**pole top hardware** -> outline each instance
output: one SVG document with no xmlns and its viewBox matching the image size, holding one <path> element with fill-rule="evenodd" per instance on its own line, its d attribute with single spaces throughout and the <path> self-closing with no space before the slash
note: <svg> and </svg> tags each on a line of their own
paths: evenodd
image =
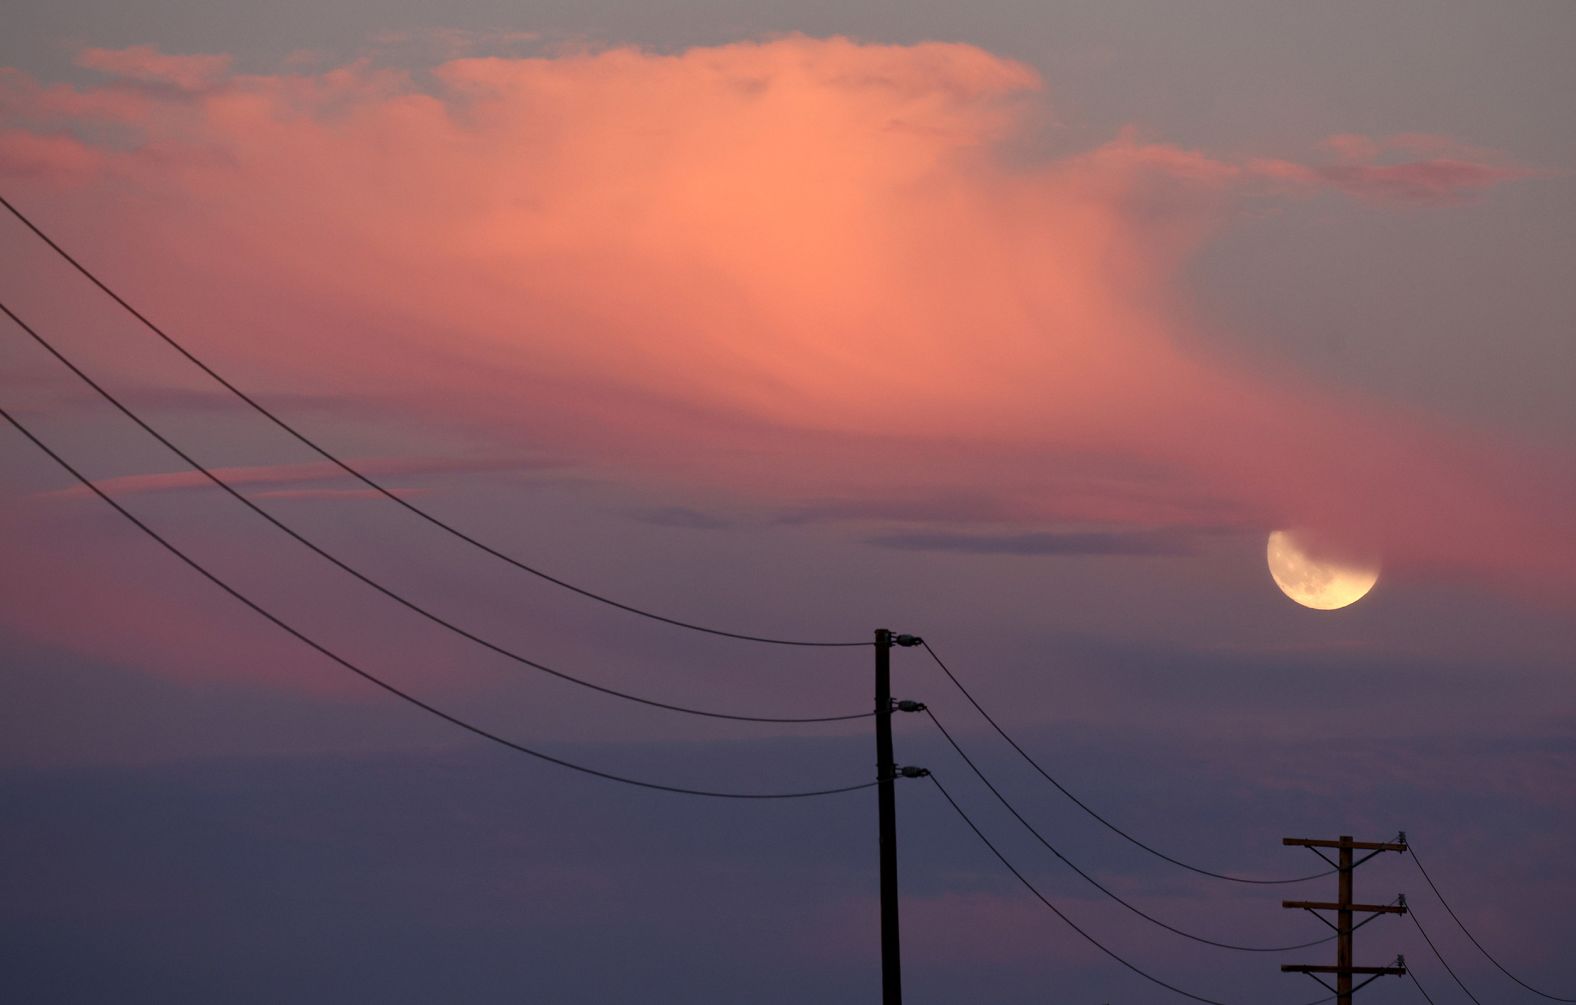
<svg viewBox="0 0 1576 1005">
<path fill-rule="evenodd" d="M 927 706 L 921 702 L 909 700 L 898 700 L 893 702 L 893 708 L 898 711 L 907 712 L 922 712 L 927 710 Z"/>
<path fill-rule="evenodd" d="M 899 766 L 896 770 L 898 775 L 905 778 L 917 778 L 928 777 L 931 773 L 928 769 L 912 766 Z"/>
<path fill-rule="evenodd" d="M 1379 842 L 1357 841 L 1345 836 L 1339 840 L 1283 838 L 1283 846 L 1300 846 L 1312 848 L 1329 848 L 1333 849 L 1348 848 L 1356 850 L 1404 852 L 1408 849 L 1402 832 L 1397 842 Z"/>
<path fill-rule="evenodd" d="M 1392 914 L 1401 915 L 1409 912 L 1403 897 L 1400 902 L 1384 905 L 1376 905 L 1352 903 L 1283 900 L 1282 907 L 1292 909 L 1338 911 L 1352 911 L 1373 914 Z"/>
<path fill-rule="evenodd" d="M 910 634 L 897 634 L 892 639 L 894 644 L 900 647 L 914 647 L 923 644 L 923 639 L 918 636 Z"/>
</svg>

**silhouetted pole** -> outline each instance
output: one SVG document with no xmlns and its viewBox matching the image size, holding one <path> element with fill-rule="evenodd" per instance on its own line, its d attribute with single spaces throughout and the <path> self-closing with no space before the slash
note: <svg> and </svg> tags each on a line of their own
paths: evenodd
<svg viewBox="0 0 1576 1005">
<path fill-rule="evenodd" d="M 1351 1005 L 1353 953 L 1352 937 L 1353 933 L 1353 861 L 1352 836 L 1342 835 L 1338 855 L 1337 964 L 1337 1005 Z"/>
<path fill-rule="evenodd" d="M 879 826 L 879 854 L 883 1005 L 901 1005 L 901 963 L 899 933 L 899 901 L 897 879 L 895 796 L 894 784 L 897 777 L 920 778 L 930 775 L 927 769 L 910 766 L 899 767 L 894 761 L 891 719 L 894 711 L 922 712 L 927 709 L 923 703 L 910 700 L 894 701 L 891 694 L 890 677 L 890 654 L 893 646 L 912 647 L 924 644 L 920 637 L 908 634 L 895 635 L 888 629 L 877 629 L 875 633 L 875 721 L 876 729 Z"/>
<path fill-rule="evenodd" d="M 1382 975 L 1404 975 L 1406 971 L 1404 957 L 1398 957 L 1394 965 L 1385 967 L 1357 966 L 1353 964 L 1353 912 L 1361 912 L 1371 915 L 1408 913 L 1404 896 L 1391 905 L 1357 904 L 1353 902 L 1353 874 L 1356 867 L 1383 851 L 1405 852 L 1407 847 L 1403 833 L 1396 842 L 1362 842 L 1344 834 L 1337 840 L 1284 838 L 1283 845 L 1308 847 L 1334 867 L 1338 874 L 1338 896 L 1336 902 L 1283 901 L 1283 908 L 1306 910 L 1318 916 L 1318 911 L 1334 911 L 1336 916 L 1337 958 L 1335 966 L 1305 965 L 1282 965 L 1281 971 L 1306 973 L 1335 993 L 1337 1005 L 1351 1005 L 1353 992 Z M 1318 974 L 1333 974 L 1337 981 L 1332 989 Z M 1337 860 L 1331 861 L 1320 848 L 1338 849 Z M 1353 849 L 1369 851 L 1363 859 L 1353 862 Z M 1367 980 L 1353 988 L 1353 975 L 1367 975 Z"/>
<path fill-rule="evenodd" d="M 890 659 L 893 634 L 885 628 L 875 631 L 875 714 L 878 782 L 879 852 L 883 1005 L 902 1005 L 899 927 L 899 905 L 897 881 L 895 797 L 894 786 L 896 766 L 894 761 L 891 722 L 893 707 L 890 684 Z"/>
</svg>

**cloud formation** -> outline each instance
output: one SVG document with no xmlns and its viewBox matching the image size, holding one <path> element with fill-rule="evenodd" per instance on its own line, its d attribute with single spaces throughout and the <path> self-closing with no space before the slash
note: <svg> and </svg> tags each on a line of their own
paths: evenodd
<svg viewBox="0 0 1576 1005">
<path fill-rule="evenodd" d="M 1378 139 L 1354 134 L 1339 134 L 1326 139 L 1325 144 L 1337 157 L 1336 161 L 1305 166 L 1283 162 L 1260 162 L 1259 166 L 1269 174 L 1306 186 L 1326 186 L 1369 202 L 1419 206 L 1456 204 L 1501 183 L 1534 176 L 1536 172 L 1495 152 L 1468 146 L 1448 137 L 1419 134 L 1406 134 Z"/>
<path fill-rule="evenodd" d="M 275 487 L 255 494 L 261 497 L 302 497 L 309 492 L 319 497 L 363 498 L 376 495 L 374 490 L 363 487 L 337 466 L 325 461 L 287 465 L 219 467 L 209 469 L 222 481 L 236 488 L 259 485 Z M 533 469 L 544 467 L 544 462 L 513 459 L 468 460 L 435 458 L 424 460 L 392 460 L 350 461 L 351 466 L 375 479 L 457 473 Z M 95 486 L 114 496 L 199 489 L 218 489 L 209 478 L 194 469 L 120 476 L 96 480 Z M 48 493 L 50 497 L 66 499 L 89 499 L 96 495 L 85 486 L 78 484 Z M 326 482 L 344 482 L 343 486 L 286 491 L 282 486 Z"/>
<path fill-rule="evenodd" d="M 86 48 L 77 54 L 76 65 L 100 72 L 116 80 L 169 87 L 181 92 L 194 93 L 207 89 L 226 78 L 232 59 L 226 55 L 174 55 L 162 53 L 153 46 L 140 45 L 120 49 Z"/>
<path fill-rule="evenodd" d="M 1116 532 L 1082 531 L 1078 532 L 1043 532 L 1008 534 L 921 532 L 877 535 L 869 540 L 877 546 L 906 550 L 945 551 L 987 555 L 1056 556 L 1128 555 L 1151 556 L 1180 555 L 1192 550 L 1192 541 L 1188 536 L 1172 532 Z"/>
<path fill-rule="evenodd" d="M 441 61 L 420 75 L 363 62 L 320 72 L 234 75 L 222 57 L 171 57 L 146 49 L 83 53 L 83 64 L 113 75 L 101 88 L 61 88 L 6 74 L 0 149 L 23 151 L 0 170 L 44 215 L 200 350 L 285 388 L 396 400 L 420 418 L 757 495 L 778 506 L 823 499 L 858 510 L 900 493 L 967 499 L 1021 527 L 1097 524 L 1106 529 L 1202 526 L 1315 526 L 1406 566 L 1504 571 L 1570 586 L 1572 526 L 1568 491 L 1539 475 L 1537 461 L 1377 404 L 1268 380 L 1187 351 L 1184 266 L 1233 197 L 1293 197 L 1329 189 L 1376 203 L 1446 204 L 1526 172 L 1440 138 L 1330 138 L 1331 163 L 1222 158 L 1124 133 L 1091 150 L 1051 158 L 1024 154 L 1046 99 L 1032 69 L 967 45 L 887 46 L 794 37 L 657 54 L 629 48 Z"/>
</svg>

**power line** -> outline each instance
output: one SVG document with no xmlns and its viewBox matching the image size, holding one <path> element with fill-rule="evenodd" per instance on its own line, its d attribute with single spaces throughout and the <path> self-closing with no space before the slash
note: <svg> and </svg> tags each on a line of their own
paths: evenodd
<svg viewBox="0 0 1576 1005">
<path fill-rule="evenodd" d="M 1434 1005 L 1432 998 L 1427 993 L 1415 976 L 1414 968 L 1408 967 L 1407 974 L 1412 980 L 1418 991 L 1429 1005 Z"/>
<path fill-rule="evenodd" d="M 1045 769 L 1020 745 L 1007 732 L 974 697 L 928 643 L 923 643 L 925 649 L 947 677 L 990 725 L 1031 767 L 1078 807 L 1114 833 L 1148 853 L 1183 869 L 1212 878 L 1238 883 L 1258 885 L 1282 885 L 1304 882 L 1328 876 L 1338 870 L 1332 869 L 1304 876 L 1280 879 L 1263 879 L 1239 876 L 1217 872 L 1195 866 L 1166 854 L 1136 838 L 1100 814 L 1069 790 Z"/>
<path fill-rule="evenodd" d="M 1409 911 L 1409 916 L 1430 949 L 1452 979 L 1475 1005 L 1481 1005 L 1478 999 L 1465 985 L 1450 967 L 1425 930 L 1418 919 L 1415 910 Z"/>
<path fill-rule="evenodd" d="M 349 575 L 411 611 L 471 642 L 517 663 L 580 686 L 615 697 L 660 709 L 709 718 L 764 723 L 819 723 L 850 720 L 871 716 L 873 712 L 811 717 L 758 716 L 718 712 L 654 700 L 598 684 L 552 668 L 479 636 L 440 616 L 358 570 L 330 553 L 265 510 L 163 435 L 79 367 L 1 301 L 0 310 L 57 360 L 134 423 L 211 482 L 256 514 L 300 544 Z"/>
<path fill-rule="evenodd" d="M 1223 1002 L 1198 995 L 1171 984 L 1141 969 L 1104 945 L 1070 919 L 1034 886 L 989 839 L 943 786 L 933 771 L 928 776 L 944 798 L 969 828 L 1015 878 L 1048 909 L 1089 943 L 1127 969 L 1148 981 L 1184 997 L 1209 1005 L 1226 1005 Z M 1331 1000 L 1331 995 L 1304 1004 L 1317 1005 Z"/>
<path fill-rule="evenodd" d="M 1576 998 L 1561 997 L 1540 990 L 1529 985 L 1507 969 L 1481 944 L 1456 914 L 1433 881 L 1417 856 L 1414 848 L 1409 843 L 1409 850 L 1414 863 L 1447 912 L 1467 937 L 1492 964 L 1513 981 L 1525 989 L 1546 999 L 1559 1002 L 1576 1002 Z"/>
<path fill-rule="evenodd" d="M 681 794 L 718 798 L 759 800 L 806 798 L 861 790 L 877 785 L 874 781 L 834 788 L 806 791 L 765 793 L 746 793 L 698 789 L 639 780 L 588 767 L 533 749 L 472 724 L 440 709 L 378 677 L 312 639 L 240 592 L 176 546 L 120 504 L 37 437 L 9 412 L 0 406 L 0 415 L 30 441 L 107 504 L 193 570 L 251 610 L 307 646 L 358 676 L 405 702 L 477 736 L 515 751 L 584 774 L 637 787 Z"/>
<path fill-rule="evenodd" d="M 498 560 L 559 587 L 620 610 L 679 628 L 738 640 L 777 645 L 809 647 L 847 647 L 872 645 L 867 641 L 830 641 L 787 639 L 749 634 L 714 628 L 663 615 L 616 600 L 608 596 L 563 580 L 491 546 L 405 499 L 328 450 L 244 392 L 205 363 L 134 307 L 56 242 L 8 200 L 0 195 L 0 204 L 58 255 L 149 330 L 212 379 L 292 437 L 364 485 L 428 523 Z"/>
<path fill-rule="evenodd" d="M 1086 881 L 1102 893 L 1129 911 L 1157 926 L 1189 940 L 1224 949 L 1255 953 L 1282 952 L 1306 948 L 1334 940 L 1334 935 L 1299 944 L 1273 947 L 1247 946 L 1219 941 L 1196 935 L 1155 918 L 1109 889 L 1069 859 L 1046 839 L 1013 805 L 986 776 L 935 716 L 934 712 L 927 708 L 926 713 L 943 736 L 984 785 L 1039 843 Z"/>
<path fill-rule="evenodd" d="M 948 792 L 933 772 L 928 776 L 945 799 L 975 834 L 1015 878 L 1060 919 L 1093 946 L 1132 972 L 1159 986 L 1190 999 L 1210 1005 L 1225 1005 L 1225 1003 L 1194 994 L 1166 982 L 1141 969 L 1105 946 L 1071 920 L 1048 899 L 999 851 Z"/>
</svg>

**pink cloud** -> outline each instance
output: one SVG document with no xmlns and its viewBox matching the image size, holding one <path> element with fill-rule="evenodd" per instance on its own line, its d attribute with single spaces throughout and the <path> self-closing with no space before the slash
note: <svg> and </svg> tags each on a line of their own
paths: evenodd
<svg viewBox="0 0 1576 1005">
<path fill-rule="evenodd" d="M 1259 376 L 1188 351 L 1184 268 L 1236 193 L 1336 190 L 1370 200 L 1443 203 L 1514 175 L 1454 152 L 1399 165 L 1364 159 L 1406 145 L 1334 139 L 1335 165 L 1225 159 L 1125 134 L 1082 154 L 1028 163 L 1014 145 L 1030 131 L 1043 85 L 1029 68 L 965 45 L 880 46 L 795 37 L 658 54 L 623 48 L 539 58 L 468 58 L 439 63 L 425 88 L 406 75 L 357 64 L 325 72 L 230 77 L 223 88 L 156 98 L 130 148 L 99 148 L 104 184 L 51 204 L 48 218 L 200 352 L 239 363 L 269 387 L 400 400 L 408 416 L 470 428 L 504 443 L 543 442 L 601 463 L 725 487 L 773 502 L 942 497 L 964 485 L 1025 524 L 1153 526 L 1187 518 L 1204 499 L 1242 526 L 1315 525 L 1406 566 L 1497 572 L 1571 587 L 1576 535 L 1569 488 L 1543 475 L 1539 458 L 1376 403 Z"/>
<path fill-rule="evenodd" d="M 353 487 L 300 490 L 275 490 L 252 493 L 261 498 L 364 498 L 378 493 L 361 486 L 336 465 L 325 461 L 286 465 L 218 467 L 210 469 L 221 480 L 233 486 L 297 484 L 324 481 L 345 481 Z M 352 459 L 349 463 L 358 470 L 378 479 L 391 477 L 540 468 L 543 462 L 515 460 L 443 460 L 360 461 Z M 119 476 L 96 481 L 95 485 L 113 496 L 214 488 L 212 481 L 200 472 L 187 470 Z M 47 497 L 63 499 L 86 499 L 94 497 L 94 492 L 79 484 L 47 493 Z"/>
<path fill-rule="evenodd" d="M 11 180 L 35 180 L 53 187 L 72 187 L 86 183 L 99 175 L 105 159 L 103 152 L 69 135 L 37 132 L 18 128 L 0 128 L 0 178 Z"/>
<path fill-rule="evenodd" d="M 263 499 L 334 501 L 335 500 L 374 500 L 382 497 L 382 493 L 372 489 L 276 489 L 251 493 L 254 498 Z M 418 489 L 395 488 L 390 490 L 392 495 L 403 498 L 426 494 L 430 490 Z"/>
<path fill-rule="evenodd" d="M 87 48 L 78 53 L 76 59 L 77 65 L 125 80 L 141 83 L 167 86 L 183 92 L 197 92 L 209 88 L 225 77 L 232 61 L 229 55 L 168 55 L 147 44 L 119 49 Z"/>
<path fill-rule="evenodd" d="M 7 544 L 6 560 L 0 564 L 0 621 L 13 636 L 118 667 L 188 682 L 220 682 L 285 691 L 302 691 L 353 701 L 377 700 L 364 684 L 271 625 L 203 579 L 94 499 L 63 506 L 38 497 L 20 498 L 0 496 L 0 532 Z M 368 596 L 315 562 L 291 563 L 294 558 L 310 557 L 303 549 L 280 552 L 280 538 L 241 513 L 229 524 L 162 518 L 155 509 L 131 506 L 178 547 L 284 619 L 343 656 L 375 668 L 386 677 L 427 686 L 440 677 L 446 695 L 463 697 L 487 682 L 456 660 L 453 642 L 414 619 L 379 620 L 380 605 L 361 606 Z"/>
<path fill-rule="evenodd" d="M 1409 134 L 1380 140 L 1353 134 L 1336 134 L 1323 142 L 1337 157 L 1334 163 L 1310 163 L 1265 157 L 1231 161 L 1170 144 L 1141 141 L 1131 129 L 1092 156 L 1107 162 L 1144 168 L 1208 188 L 1234 186 L 1250 189 L 1268 181 L 1272 192 L 1295 194 L 1331 189 L 1368 202 L 1418 206 L 1459 203 L 1500 183 L 1534 176 L 1536 172 L 1497 153 L 1461 144 L 1447 137 Z M 1392 151 L 1410 156 L 1427 155 L 1422 159 L 1382 161 Z"/>
<path fill-rule="evenodd" d="M 156 545 L 127 538 L 137 532 L 124 525 L 79 519 L 81 514 L 50 513 L 31 503 L 8 499 L 0 514 L 0 529 L 8 543 L 6 562 L 0 568 L 0 618 L 16 636 L 123 667 L 137 668 L 154 675 L 194 681 L 224 680 L 329 694 L 355 695 L 353 684 L 281 644 L 284 638 L 229 599 L 194 579 L 184 577 Z M 154 588 L 163 581 L 160 572 L 176 572 L 175 589 Z M 191 549 L 193 534 L 185 534 L 183 543 Z"/>
<path fill-rule="evenodd" d="M 1344 133 L 1328 136 L 1322 144 L 1343 161 L 1370 161 L 1378 157 L 1381 149 L 1379 143 L 1365 135 Z"/>
<path fill-rule="evenodd" d="M 155 106 L 157 100 L 138 88 L 120 86 L 80 88 L 68 85 L 45 85 L 28 75 L 12 68 L 0 68 L 0 118 L 50 126 L 79 125 L 101 121 L 114 122 L 136 122 Z"/>
<path fill-rule="evenodd" d="M 1337 157 L 1334 163 L 1304 164 L 1266 159 L 1256 160 L 1249 165 L 1251 172 L 1308 189 L 1331 188 L 1368 202 L 1419 206 L 1456 204 L 1503 182 L 1532 177 L 1537 173 L 1497 152 L 1464 144 L 1450 137 L 1416 133 L 1377 138 L 1348 133 L 1329 136 L 1323 143 Z M 1407 159 L 1386 160 L 1398 154 Z"/>
<path fill-rule="evenodd" d="M 1445 159 L 1393 164 L 1341 164 L 1325 165 L 1314 169 L 1316 176 L 1345 193 L 1372 201 L 1432 204 L 1457 202 L 1501 182 L 1526 176 L 1524 169 Z"/>
</svg>

